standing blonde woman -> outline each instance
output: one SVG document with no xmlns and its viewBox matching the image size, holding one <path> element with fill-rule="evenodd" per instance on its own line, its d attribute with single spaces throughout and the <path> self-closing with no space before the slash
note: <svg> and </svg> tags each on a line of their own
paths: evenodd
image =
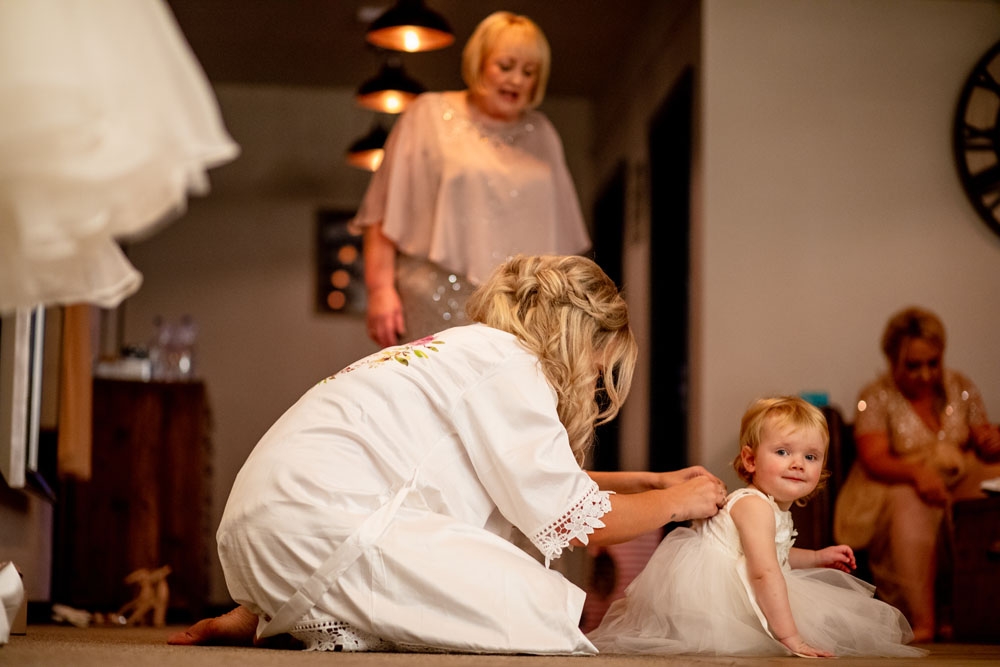
<svg viewBox="0 0 1000 667">
<path fill-rule="evenodd" d="M 466 90 L 428 93 L 419 96 L 395 123 L 385 146 L 385 160 L 373 177 L 353 225 L 364 230 L 365 281 L 368 293 L 368 335 L 381 346 L 395 345 L 404 334 L 410 340 L 465 322 L 464 303 L 477 285 L 486 280 L 495 266 L 514 254 L 573 254 L 587 251 L 591 245 L 558 134 L 546 116 L 535 108 L 543 101 L 550 65 L 550 49 L 542 30 L 528 17 L 498 11 L 481 21 L 464 48 L 462 66 Z"/>
<path fill-rule="evenodd" d="M 722 482 L 698 467 L 671 473 L 588 473 L 580 469 L 597 425 L 615 417 L 628 392 L 637 353 L 625 303 L 612 281 L 590 260 L 576 256 L 517 256 L 499 267 L 467 304 L 471 324 L 376 353 L 353 364 L 310 389 L 264 436 L 238 475 L 218 532 L 219 552 L 230 593 L 241 606 L 223 617 L 202 621 L 169 641 L 184 644 L 259 639 L 287 632 L 313 650 L 427 650 L 583 654 L 597 652 L 578 627 L 585 593 L 546 565 L 572 546 L 621 542 L 670 522 L 713 515 L 726 496 Z M 515 529 L 526 535 L 545 557 L 544 565 L 511 543 Z"/>
</svg>

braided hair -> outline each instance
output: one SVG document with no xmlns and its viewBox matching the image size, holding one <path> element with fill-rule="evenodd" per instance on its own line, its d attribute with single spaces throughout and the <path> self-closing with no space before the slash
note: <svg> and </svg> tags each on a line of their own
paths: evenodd
<svg viewBox="0 0 1000 667">
<path fill-rule="evenodd" d="M 630 389 L 637 353 L 637 345 L 629 325 L 628 307 L 614 283 L 592 260 L 579 256 L 531 256 L 517 255 L 498 267 L 487 282 L 472 295 L 467 305 L 469 319 L 510 333 L 539 358 L 542 372 L 558 396 L 558 415 L 567 431 L 571 447 L 578 462 L 583 466 L 593 442 L 595 427 L 611 420 L 617 415 Z"/>
</svg>

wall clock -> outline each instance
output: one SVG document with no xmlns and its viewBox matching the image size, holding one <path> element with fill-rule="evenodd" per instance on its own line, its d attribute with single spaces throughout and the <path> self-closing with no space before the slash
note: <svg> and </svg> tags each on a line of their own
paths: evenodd
<svg viewBox="0 0 1000 667">
<path fill-rule="evenodd" d="M 1000 41 L 985 53 L 975 66 L 965 83 L 960 95 L 953 130 L 953 144 L 958 171 L 963 187 L 974 208 L 991 229 L 1000 236 Z"/>
</svg>

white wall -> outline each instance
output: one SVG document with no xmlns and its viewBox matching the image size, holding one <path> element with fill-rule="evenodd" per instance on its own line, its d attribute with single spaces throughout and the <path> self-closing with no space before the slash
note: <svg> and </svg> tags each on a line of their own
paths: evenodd
<svg viewBox="0 0 1000 667">
<path fill-rule="evenodd" d="M 211 172 L 212 190 L 206 198 L 193 198 L 186 213 L 149 239 L 131 246 L 128 254 L 145 279 L 140 291 L 124 304 L 126 342 L 144 342 L 151 336 L 153 316 L 176 318 L 189 312 L 199 324 L 198 365 L 207 387 L 213 413 L 212 525 L 217 527 L 233 481 L 244 460 L 266 429 L 312 384 L 376 349 L 367 337 L 362 316 L 319 314 L 314 309 L 315 212 L 320 206 L 353 211 L 359 203 L 370 176 L 344 164 L 344 150 L 370 127 L 375 115 L 355 107 L 351 90 L 265 87 L 221 86 L 216 91 L 227 128 L 243 150 L 238 159 Z M 584 200 L 589 202 L 591 115 L 589 105 L 579 99 L 547 99 L 544 109 L 562 134 L 570 167 Z M 216 561 L 212 578 L 212 602 L 223 603 L 229 599 Z"/>
<path fill-rule="evenodd" d="M 693 445 L 712 470 L 724 470 L 734 454 L 739 418 L 750 399 L 761 394 L 822 390 L 853 419 L 853 402 L 861 385 L 886 368 L 878 344 L 885 321 L 896 309 L 913 303 L 929 307 L 943 318 L 950 336 L 945 362 L 970 374 L 984 392 L 989 414 L 1000 419 L 1000 312 L 995 291 L 1000 283 L 1000 240 L 976 216 L 961 190 L 950 149 L 951 125 L 959 92 L 974 63 L 1000 36 L 1000 3 L 990 0 L 707 0 L 704 5 L 702 155 L 702 305 L 704 316 L 696 414 L 704 440 Z"/>
<path fill-rule="evenodd" d="M 647 332 L 649 211 L 641 204 L 646 169 L 648 122 L 687 65 L 695 69 L 691 226 L 691 399 L 689 458 L 723 476 L 732 487 L 739 483 L 728 465 L 734 456 L 740 416 L 751 399 L 763 394 L 824 390 L 851 420 L 857 390 L 886 366 L 877 346 L 886 318 L 897 309 L 916 302 L 939 312 L 951 335 L 946 362 L 969 373 L 984 392 L 990 414 L 1000 420 L 1000 351 L 991 338 L 1000 327 L 995 291 L 1000 282 L 1000 240 L 979 220 L 960 188 L 950 150 L 951 125 L 959 90 L 975 62 L 1000 36 L 1000 3 L 993 0 L 680 0 L 652 5 L 644 33 L 636 37 L 627 54 L 621 78 L 595 110 L 599 128 L 610 128 L 594 141 L 598 182 L 622 159 L 631 166 L 625 281 L 643 358 L 657 345 Z M 623 468 L 641 469 L 647 462 L 646 368 L 639 369 L 630 403 L 623 412 Z"/>
</svg>

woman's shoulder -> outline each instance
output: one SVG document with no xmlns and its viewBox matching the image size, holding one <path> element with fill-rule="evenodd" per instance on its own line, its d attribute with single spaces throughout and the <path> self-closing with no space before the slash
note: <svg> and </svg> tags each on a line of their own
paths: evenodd
<svg viewBox="0 0 1000 667">
<path fill-rule="evenodd" d="M 479 358 L 481 367 L 504 365 L 515 358 L 523 358 L 527 364 L 537 362 L 537 357 L 521 344 L 516 336 L 506 331 L 480 323 L 474 323 L 445 330 L 432 336 L 437 340 L 464 350 L 468 356 Z"/>
<path fill-rule="evenodd" d="M 521 121 L 533 124 L 536 126 L 554 130 L 554 126 L 552 122 L 544 112 L 536 108 L 525 111 Z"/>
<path fill-rule="evenodd" d="M 469 121 L 469 115 L 465 91 L 453 91 L 439 91 L 422 93 L 414 102 L 420 101 L 420 108 L 433 113 L 444 120 L 458 119 Z"/>
<path fill-rule="evenodd" d="M 954 369 L 946 368 L 944 372 L 944 381 L 946 385 L 953 385 L 962 389 L 976 388 L 975 383 L 965 374 L 962 372 Z"/>
<path fill-rule="evenodd" d="M 561 147 L 561 139 L 555 126 L 545 113 L 537 109 L 530 109 L 524 113 L 519 123 L 527 132 L 533 134 L 537 137 L 551 142 L 555 142 L 555 145 Z"/>
<path fill-rule="evenodd" d="M 882 373 L 873 380 L 864 385 L 858 393 L 859 400 L 864 400 L 869 402 L 873 399 L 882 398 L 886 398 L 891 392 L 895 391 L 895 383 L 889 373 Z"/>
<path fill-rule="evenodd" d="M 409 103 L 404 112 L 400 115 L 400 119 L 409 118 L 410 119 L 428 114 L 435 114 L 444 102 L 441 92 L 425 92 L 418 95 Z"/>
</svg>

